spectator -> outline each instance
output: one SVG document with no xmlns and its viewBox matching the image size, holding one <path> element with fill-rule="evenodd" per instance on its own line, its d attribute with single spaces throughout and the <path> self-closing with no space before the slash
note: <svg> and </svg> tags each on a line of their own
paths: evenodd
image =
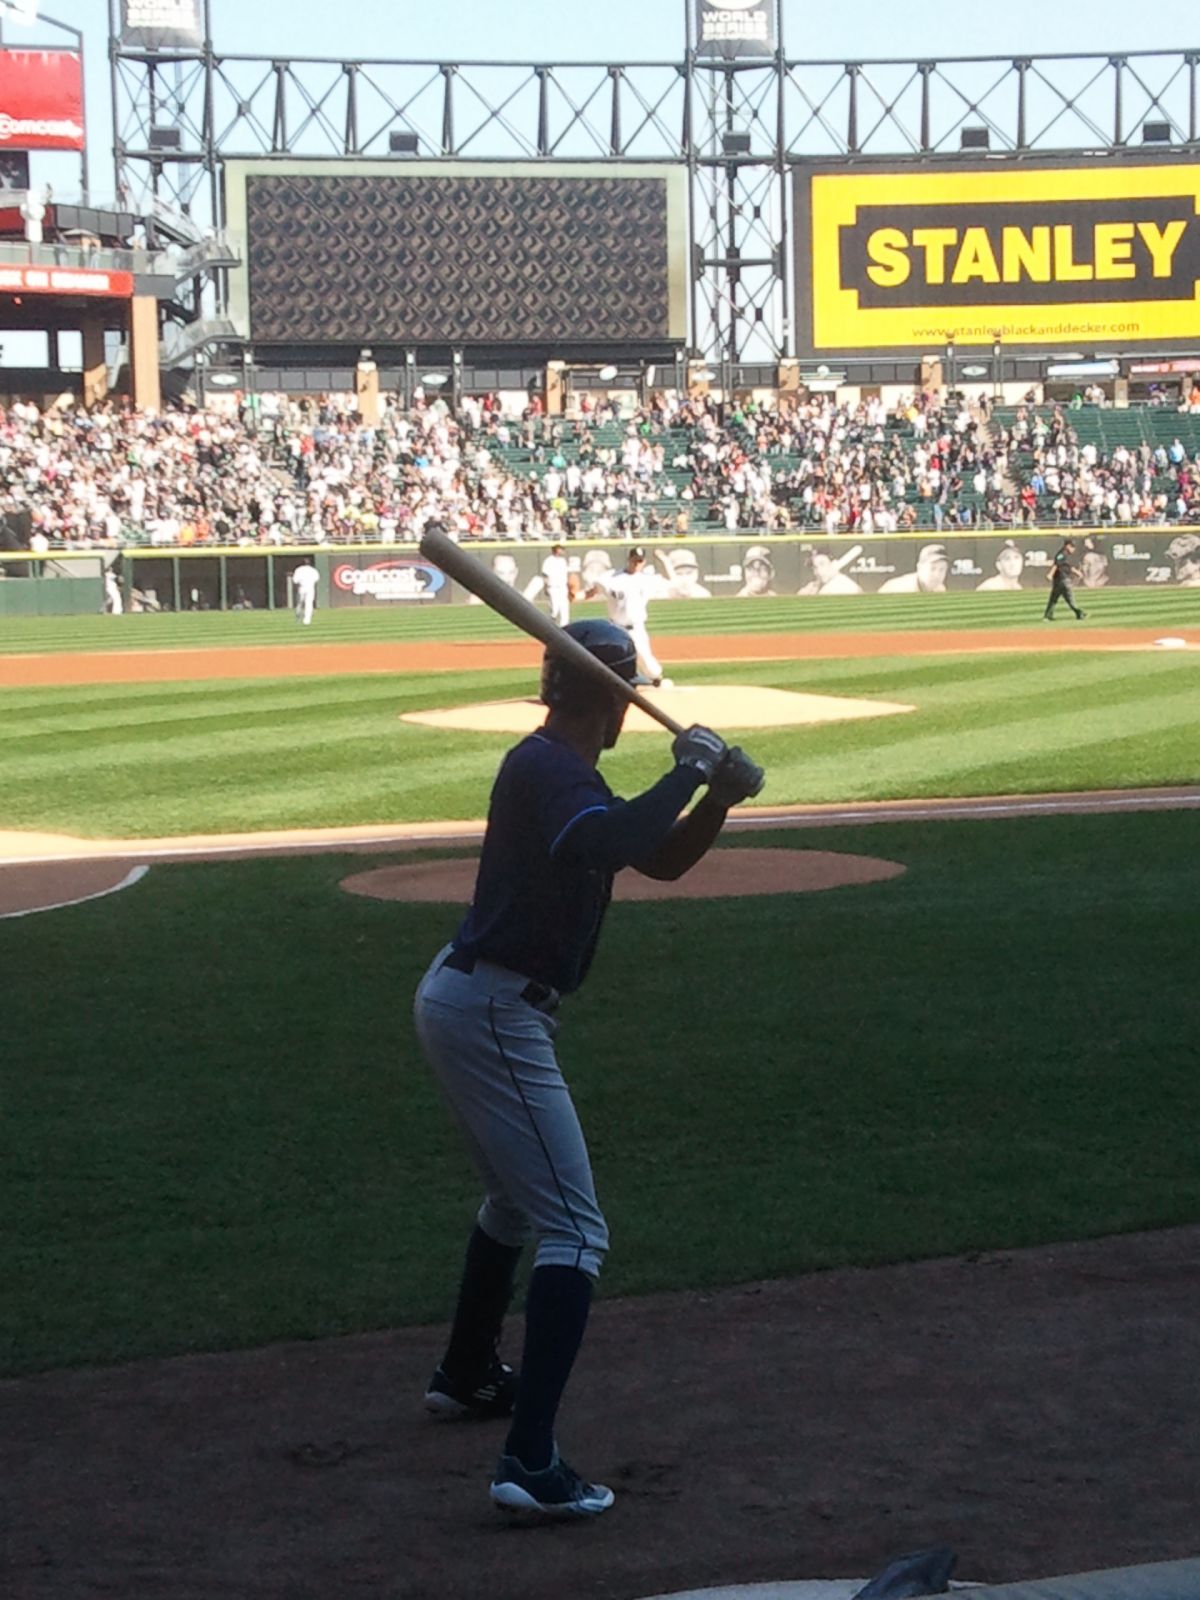
<svg viewBox="0 0 1200 1600">
<path fill-rule="evenodd" d="M 88 413 L 17 403 L 0 411 L 0 492 L 52 548 L 134 545 L 267 546 L 414 542 L 432 519 L 460 540 L 546 541 L 658 532 L 687 536 L 708 521 L 714 531 L 765 534 L 791 530 L 870 536 L 917 529 L 1069 522 L 1134 526 L 1200 517 L 1200 468 L 1183 441 L 1103 452 L 1091 441 L 1080 444 L 1069 409 L 1021 405 L 1008 428 L 993 419 L 987 428 L 963 397 L 931 392 L 907 395 L 889 412 L 875 396 L 850 405 L 829 394 L 801 394 L 775 406 L 745 402 L 724 420 L 709 399 L 663 397 L 617 421 L 607 397 L 572 418 L 548 417 L 532 402 L 506 415 L 496 396 L 464 397 L 457 409 L 418 390 L 410 407 L 389 399 L 375 428 L 361 426 L 351 395 L 258 395 L 256 410 L 175 409 L 152 415 L 115 400 Z"/>
</svg>

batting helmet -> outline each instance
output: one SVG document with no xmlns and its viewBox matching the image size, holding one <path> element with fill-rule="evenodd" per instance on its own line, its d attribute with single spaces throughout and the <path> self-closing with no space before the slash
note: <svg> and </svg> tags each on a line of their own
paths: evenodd
<svg viewBox="0 0 1200 1600">
<path fill-rule="evenodd" d="M 584 711 L 608 704 L 612 697 L 606 694 L 602 685 L 564 658 L 547 649 L 543 662 L 540 698 L 548 708 L 575 712 Z M 628 683 L 638 685 L 648 681 L 638 673 L 636 650 L 628 631 L 611 622 L 598 619 L 589 619 L 569 623 L 563 630 Z"/>
</svg>

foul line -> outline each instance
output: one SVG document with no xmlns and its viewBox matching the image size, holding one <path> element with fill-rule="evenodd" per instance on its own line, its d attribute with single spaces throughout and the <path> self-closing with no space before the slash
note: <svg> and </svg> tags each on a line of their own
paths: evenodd
<svg viewBox="0 0 1200 1600">
<path fill-rule="evenodd" d="M 198 837 L 177 844 L 166 840 L 89 841 L 81 838 L 64 838 L 61 850 L 46 848 L 35 854 L 5 854 L 6 841 L 0 833 L 0 870 L 7 865 L 60 863 L 104 859 L 148 861 L 234 858 L 288 854 L 354 853 L 379 848 L 413 849 L 474 844 L 484 836 L 485 824 L 481 819 L 456 823 L 399 825 L 374 829 L 330 829 L 280 836 L 267 833 Z M 985 797 L 981 799 L 867 802 L 854 806 L 791 806 L 763 812 L 734 812 L 727 821 L 729 831 L 877 824 L 891 822 L 961 820 L 1072 814 L 1076 815 L 1200 808 L 1200 787 L 1169 790 L 1099 791 L 1039 796 Z"/>
</svg>

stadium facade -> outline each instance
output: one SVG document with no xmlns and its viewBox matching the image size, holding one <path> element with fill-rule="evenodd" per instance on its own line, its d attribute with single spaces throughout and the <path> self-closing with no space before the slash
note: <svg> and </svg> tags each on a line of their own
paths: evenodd
<svg viewBox="0 0 1200 1600">
<path fill-rule="evenodd" d="M 584 385 L 597 366 L 683 386 L 688 362 L 721 388 L 975 380 L 993 386 L 1041 381 L 1055 365 L 1134 387 L 1149 363 L 1160 380 L 1190 382 L 1199 344 L 1200 50 L 808 62 L 789 53 L 777 0 L 690 0 L 682 7 L 679 60 L 578 63 L 264 57 L 226 53 L 212 36 L 207 4 L 194 0 L 194 25 L 148 44 L 125 28 L 112 0 L 113 155 L 117 191 L 145 213 L 180 217 L 223 240 L 240 265 L 196 276 L 179 357 L 202 350 L 214 375 L 292 388 L 348 387 L 365 346 L 389 389 L 433 362 L 472 389 L 531 385 L 554 359 Z M 408 306 L 466 261 L 481 292 L 407 322 L 379 286 L 402 281 Z M 340 248 L 339 319 L 322 328 L 303 310 L 329 291 Z M 572 277 L 606 284 L 609 321 L 573 296 Z M 915 249 L 910 235 L 933 228 L 943 242 Z M 541 312 L 513 318 L 523 295 Z M 295 316 L 280 315 L 282 292 L 293 300 Z M 932 294 L 944 266 L 948 293 Z"/>
</svg>

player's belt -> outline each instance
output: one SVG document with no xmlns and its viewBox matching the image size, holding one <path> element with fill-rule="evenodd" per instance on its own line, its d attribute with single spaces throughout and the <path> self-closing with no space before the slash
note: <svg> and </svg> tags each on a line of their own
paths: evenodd
<svg viewBox="0 0 1200 1600">
<path fill-rule="evenodd" d="M 517 997 L 537 1009 L 548 1012 L 556 1009 L 559 1001 L 558 991 L 552 987 L 529 979 Z M 454 949 L 441 965 L 468 975 L 474 972 L 477 962 L 477 956 L 462 949 Z"/>
</svg>

